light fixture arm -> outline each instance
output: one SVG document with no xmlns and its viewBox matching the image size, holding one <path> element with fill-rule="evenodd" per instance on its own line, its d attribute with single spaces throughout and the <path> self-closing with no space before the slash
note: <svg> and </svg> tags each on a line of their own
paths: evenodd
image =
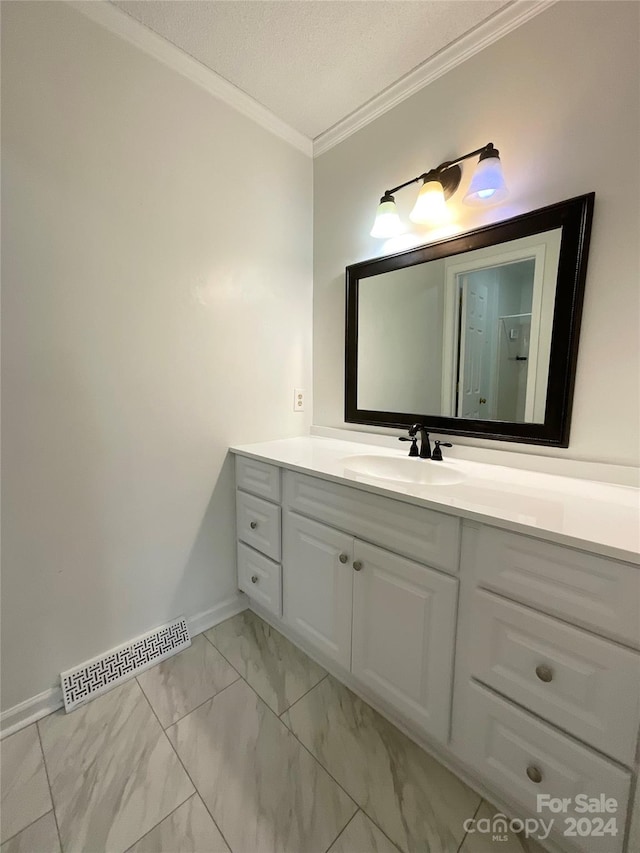
<svg viewBox="0 0 640 853">
<path fill-rule="evenodd" d="M 480 155 L 481 159 L 491 156 L 496 156 L 498 153 L 490 141 L 484 146 L 455 159 L 443 162 L 435 168 L 397 186 L 391 189 L 386 190 L 381 200 L 386 200 L 396 192 L 412 184 L 429 179 L 440 180 L 443 184 L 445 193 L 445 197 L 452 195 L 458 187 L 461 176 L 461 170 L 457 169 L 457 175 L 451 173 L 445 177 L 453 179 L 445 183 L 442 179 L 447 171 L 458 164 L 470 158 Z"/>
</svg>

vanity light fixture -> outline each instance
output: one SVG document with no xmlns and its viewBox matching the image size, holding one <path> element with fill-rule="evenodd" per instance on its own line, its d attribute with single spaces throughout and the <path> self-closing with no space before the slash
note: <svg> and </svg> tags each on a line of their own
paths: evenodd
<svg viewBox="0 0 640 853">
<path fill-rule="evenodd" d="M 443 162 L 434 169 L 386 191 L 381 199 L 374 224 L 370 233 L 373 238 L 388 238 L 396 236 L 404 230 L 395 204 L 394 193 L 412 184 L 420 182 L 422 185 L 415 204 L 410 214 L 410 218 L 414 223 L 432 225 L 441 222 L 446 218 L 447 211 L 446 202 L 458 189 L 462 175 L 462 169 L 458 164 L 465 160 L 479 155 L 479 160 L 470 185 L 463 201 L 471 205 L 493 204 L 504 199 L 508 193 L 502 170 L 499 153 L 491 142 L 481 148 L 450 161 Z"/>
</svg>

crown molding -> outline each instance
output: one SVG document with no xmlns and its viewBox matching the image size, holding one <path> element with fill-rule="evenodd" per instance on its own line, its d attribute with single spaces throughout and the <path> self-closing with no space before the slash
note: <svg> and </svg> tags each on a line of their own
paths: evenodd
<svg viewBox="0 0 640 853">
<path fill-rule="evenodd" d="M 119 8 L 104 0 L 67 0 L 69 5 L 91 20 L 132 44 L 188 79 L 215 97 L 276 136 L 288 143 L 309 157 L 313 155 L 312 141 L 282 120 L 250 96 L 161 36 L 157 34 Z"/>
<path fill-rule="evenodd" d="M 420 65 L 342 120 L 315 138 L 313 142 L 313 156 L 317 157 L 332 148 L 412 95 L 510 32 L 555 4 L 556 0 L 516 0 L 511 4 Z"/>
</svg>

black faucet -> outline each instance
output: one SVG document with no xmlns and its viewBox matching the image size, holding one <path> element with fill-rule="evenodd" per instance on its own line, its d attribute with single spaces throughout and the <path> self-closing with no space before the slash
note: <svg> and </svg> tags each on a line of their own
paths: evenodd
<svg viewBox="0 0 640 853">
<path fill-rule="evenodd" d="M 422 424 L 417 423 L 409 428 L 408 433 L 409 437 L 400 437 L 399 441 L 412 441 L 409 456 L 413 457 L 418 456 L 422 459 L 431 459 L 431 448 L 429 435 Z M 420 434 L 421 443 L 419 453 L 417 446 L 417 435 Z"/>
</svg>

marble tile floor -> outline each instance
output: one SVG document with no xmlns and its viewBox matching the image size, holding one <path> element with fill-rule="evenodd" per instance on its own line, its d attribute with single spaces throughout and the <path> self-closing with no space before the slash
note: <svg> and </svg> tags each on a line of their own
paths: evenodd
<svg viewBox="0 0 640 853">
<path fill-rule="evenodd" d="M 464 818 L 491 815 L 493 807 L 249 610 L 195 637 L 191 647 L 68 715 L 61 710 L 4 739 L 0 745 L 2 803 L 0 853 L 278 853 L 491 853 L 534 853 L 542 848 L 515 837 L 495 844 L 485 836 L 464 833 Z"/>
</svg>

